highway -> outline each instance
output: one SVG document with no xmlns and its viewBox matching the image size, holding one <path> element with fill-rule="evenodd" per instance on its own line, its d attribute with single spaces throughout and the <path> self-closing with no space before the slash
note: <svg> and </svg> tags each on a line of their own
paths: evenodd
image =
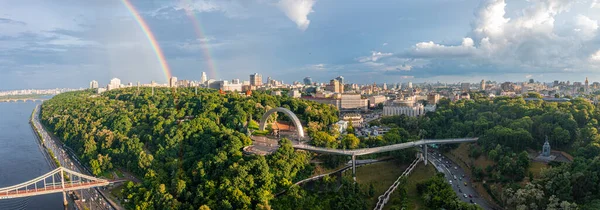
<svg viewBox="0 0 600 210">
<path fill-rule="evenodd" d="M 448 158 L 441 154 L 436 150 L 430 149 L 429 151 L 428 160 L 440 171 L 444 173 L 447 181 L 451 184 L 453 189 L 459 198 L 464 202 L 471 203 L 471 201 L 484 209 L 493 209 L 485 200 L 479 196 L 476 190 L 472 187 L 470 177 L 459 165 L 453 162 Z"/>
<path fill-rule="evenodd" d="M 40 106 L 37 106 L 35 115 L 34 113 L 32 122 L 42 136 L 44 146 L 52 151 L 59 162 L 62 166 L 71 170 L 85 174 L 90 175 L 89 171 L 85 169 L 76 157 L 76 155 L 67 147 L 59 141 L 53 138 L 45 129 L 41 124 L 39 118 L 40 110 Z M 75 201 L 77 205 L 81 207 L 84 206 L 90 209 L 106 209 L 108 210 L 113 209 L 109 204 L 99 193 L 97 189 L 84 189 L 82 190 L 77 190 L 75 193 L 79 199 Z"/>
</svg>

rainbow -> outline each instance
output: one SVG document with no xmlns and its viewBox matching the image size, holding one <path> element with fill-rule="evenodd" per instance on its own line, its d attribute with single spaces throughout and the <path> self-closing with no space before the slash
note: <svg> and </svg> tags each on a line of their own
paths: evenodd
<svg viewBox="0 0 600 210">
<path fill-rule="evenodd" d="M 156 39 L 147 24 L 133 5 L 131 4 L 129 0 L 121 0 L 124 5 L 129 11 L 140 26 L 140 27 L 147 38 L 156 55 L 167 81 L 172 77 L 171 71 L 162 51 Z"/>
<path fill-rule="evenodd" d="M 208 71 L 209 69 L 209 74 L 208 76 L 213 78 L 217 78 L 217 74 L 216 67 L 215 63 L 214 63 L 209 49 L 207 45 L 206 46 L 207 39 L 203 32 L 204 31 L 201 26 L 200 22 L 194 13 L 194 12 L 189 9 L 189 7 L 184 7 L 185 12 L 188 18 L 189 18 L 193 25 L 195 33 L 198 38 L 199 43 L 200 41 L 200 46 L 203 52 L 204 58 L 204 59 L 207 63 Z"/>
</svg>

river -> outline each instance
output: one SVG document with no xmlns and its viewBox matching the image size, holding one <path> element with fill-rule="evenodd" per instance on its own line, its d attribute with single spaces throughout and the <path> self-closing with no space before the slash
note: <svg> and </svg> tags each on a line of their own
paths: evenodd
<svg viewBox="0 0 600 210">
<path fill-rule="evenodd" d="M 30 116 L 36 105 L 42 102 L 13 102 L 11 103 L 0 103 L 0 188 L 13 185 L 27 181 L 44 174 L 52 170 L 44 155 L 32 128 L 29 123 Z M 56 210 L 63 210 L 62 194 L 56 193 L 54 194 L 44 195 L 22 198 L 0 200 L 0 209 L 4 210 L 17 209 L 33 209 Z"/>
</svg>

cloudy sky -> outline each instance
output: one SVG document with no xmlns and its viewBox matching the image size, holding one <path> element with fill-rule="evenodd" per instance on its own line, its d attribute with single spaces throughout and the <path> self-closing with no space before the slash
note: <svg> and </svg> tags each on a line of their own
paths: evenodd
<svg viewBox="0 0 600 210">
<path fill-rule="evenodd" d="M 456 82 L 487 80 L 504 81 L 521 81 L 531 78 L 542 81 L 564 80 L 583 81 L 587 75 L 593 81 L 600 81 L 600 37 L 599 32 L 600 0 L 369 0 L 131 0 L 131 4 L 138 10 L 158 41 L 173 75 L 181 79 L 198 80 L 204 70 L 212 79 L 248 79 L 248 75 L 257 72 L 290 83 L 308 76 L 323 82 L 340 74 L 353 83 L 427 81 Z M 1 0 L 0 5 L 0 90 L 25 88 L 86 87 L 90 80 L 98 80 L 102 86 L 112 77 L 121 78 L 123 82 L 166 82 L 165 74 L 147 37 L 122 0 Z"/>
</svg>

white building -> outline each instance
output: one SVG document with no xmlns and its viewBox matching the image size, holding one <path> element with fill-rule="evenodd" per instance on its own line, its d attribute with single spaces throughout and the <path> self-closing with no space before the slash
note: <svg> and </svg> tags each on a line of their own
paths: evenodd
<svg viewBox="0 0 600 210">
<path fill-rule="evenodd" d="M 368 100 L 366 99 L 362 99 L 360 94 L 342 94 L 341 97 L 341 105 L 340 109 L 361 109 L 366 110 L 368 105 Z"/>
<path fill-rule="evenodd" d="M 171 77 L 169 80 L 169 87 L 177 87 L 177 77 Z"/>
<path fill-rule="evenodd" d="M 375 107 L 377 104 L 382 103 L 386 101 L 386 97 L 382 95 L 375 95 L 377 96 L 372 96 L 368 98 L 370 108 L 371 107 Z"/>
<path fill-rule="evenodd" d="M 201 79 L 200 78 L 200 83 L 204 85 L 208 80 L 207 76 L 205 72 L 202 72 Z"/>
<path fill-rule="evenodd" d="M 383 116 L 391 116 L 404 115 L 414 117 L 419 116 L 425 113 L 425 110 L 423 105 L 419 103 L 416 103 L 412 100 L 397 100 L 395 101 L 386 103 L 383 108 Z"/>
<path fill-rule="evenodd" d="M 98 82 L 96 80 L 92 80 L 90 83 L 90 89 L 97 89 L 98 87 Z"/>
<path fill-rule="evenodd" d="M 290 97 L 295 98 L 300 98 L 301 96 L 301 95 L 300 91 L 296 90 L 291 90 L 288 94 Z"/>
<path fill-rule="evenodd" d="M 111 90 L 120 88 L 121 84 L 121 80 L 117 78 L 112 78 L 114 79 L 111 79 L 109 84 L 107 86 L 107 90 Z"/>
<path fill-rule="evenodd" d="M 341 118 L 345 121 L 351 122 L 351 125 L 356 128 L 360 128 L 363 127 L 364 120 L 363 119 L 361 115 L 357 113 L 349 113 L 347 114 L 346 114 Z"/>
</svg>

